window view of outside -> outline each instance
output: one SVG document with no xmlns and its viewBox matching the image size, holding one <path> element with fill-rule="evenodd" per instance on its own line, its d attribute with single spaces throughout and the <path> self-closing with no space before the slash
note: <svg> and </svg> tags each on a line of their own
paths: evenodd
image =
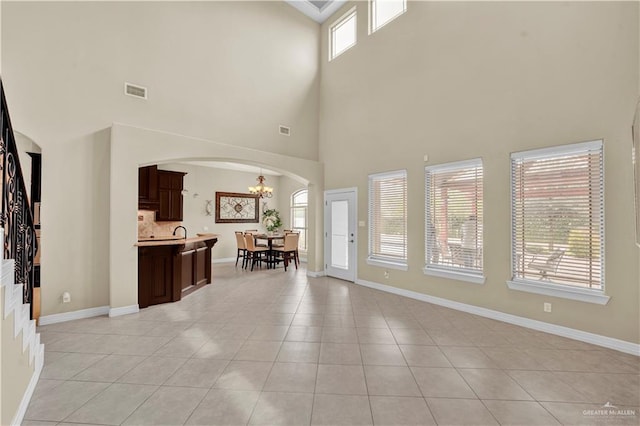
<svg viewBox="0 0 640 426">
<path fill-rule="evenodd" d="M 369 187 L 370 239 L 370 257 L 402 263 L 406 263 L 407 254 L 406 241 L 407 206 L 406 189 L 406 172 L 401 172 L 369 176 Z"/>
<path fill-rule="evenodd" d="M 543 158 L 537 157 L 529 159 L 525 156 L 512 159 L 513 228 L 512 233 L 513 243 L 514 279 L 542 280 L 547 282 L 603 290 L 602 278 L 603 204 L 602 144 L 598 149 L 585 150 L 575 153 L 559 154 Z"/>
<path fill-rule="evenodd" d="M 330 31 L 331 35 L 331 59 L 333 59 L 356 44 L 356 34 L 357 20 L 355 8 L 354 9 L 332 26 Z"/>
<path fill-rule="evenodd" d="M 299 250 L 305 252 L 307 251 L 307 220 L 308 198 L 308 191 L 306 189 L 293 193 L 291 200 L 291 212 L 292 230 L 300 232 L 299 245 Z"/>
<path fill-rule="evenodd" d="M 482 182 L 483 174 L 481 160 L 425 168 L 425 172 L 426 258 L 427 268 L 455 270 L 466 270 L 463 272 L 482 274 L 483 264 L 483 237 L 482 232 L 483 210 L 482 201 L 483 189 Z"/>
</svg>

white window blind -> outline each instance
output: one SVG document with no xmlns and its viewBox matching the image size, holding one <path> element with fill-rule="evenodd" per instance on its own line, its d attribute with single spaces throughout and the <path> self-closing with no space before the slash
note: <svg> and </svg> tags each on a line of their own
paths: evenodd
<svg viewBox="0 0 640 426">
<path fill-rule="evenodd" d="M 330 40 L 330 55 L 329 60 L 334 59 L 342 53 L 355 45 L 357 40 L 357 19 L 356 8 L 354 7 L 344 15 L 331 25 L 329 32 Z"/>
<path fill-rule="evenodd" d="M 604 200 L 603 151 L 602 140 L 554 148 L 515 153 L 511 155 L 512 195 L 512 257 L 513 281 L 530 281 L 604 291 L 604 249 Z"/>
<path fill-rule="evenodd" d="M 481 159 L 425 167 L 425 270 L 445 271 L 470 275 L 483 276 L 483 168 Z"/>
<path fill-rule="evenodd" d="M 369 259 L 401 265 L 406 265 L 407 261 L 407 171 L 396 171 L 387 173 L 369 175 Z"/>
</svg>

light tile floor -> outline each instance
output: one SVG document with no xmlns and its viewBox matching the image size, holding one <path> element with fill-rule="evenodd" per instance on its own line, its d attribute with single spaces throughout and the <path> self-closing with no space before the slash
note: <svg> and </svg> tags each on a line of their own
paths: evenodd
<svg viewBox="0 0 640 426">
<path fill-rule="evenodd" d="M 45 345 L 45 366 L 25 418 L 24 425 L 83 424 L 116 425 L 244 425 L 248 424 L 333 425 L 343 424 L 418 425 L 508 424 L 529 425 L 575 424 L 640 424 L 640 359 L 629 355 L 374 290 L 331 278 L 307 278 L 305 269 L 245 271 L 230 264 L 214 265 L 214 283 L 175 303 L 151 307 L 133 315 L 114 318 L 101 317 L 39 327 Z M 617 410 L 601 408 L 607 403 L 617 406 Z"/>
</svg>

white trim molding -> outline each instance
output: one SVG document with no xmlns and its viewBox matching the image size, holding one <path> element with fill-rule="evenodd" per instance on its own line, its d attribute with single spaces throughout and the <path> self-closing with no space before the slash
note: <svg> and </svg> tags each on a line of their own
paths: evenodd
<svg viewBox="0 0 640 426">
<path fill-rule="evenodd" d="M 131 314 L 138 313 L 140 309 L 138 304 L 134 304 L 136 305 L 123 306 L 125 307 L 110 308 L 108 313 L 109 317 L 114 317 Z"/>
<path fill-rule="evenodd" d="M 476 306 L 424 294 L 409 290 L 394 287 L 365 280 L 357 279 L 355 283 L 367 287 L 382 291 L 430 303 L 465 312 L 531 329 L 548 333 L 608 348 L 640 357 L 640 344 L 638 344 L 614 338 L 574 329 L 514 315 Z"/>
<path fill-rule="evenodd" d="M 39 333 L 37 336 L 37 354 L 35 354 L 35 366 L 33 374 L 22 398 L 17 411 L 10 425 L 21 425 L 34 392 L 42 371 L 44 362 L 44 344 L 39 343 Z"/>
<path fill-rule="evenodd" d="M 326 274 L 324 270 L 320 270 L 322 271 L 307 271 L 307 276 L 313 278 L 318 278 L 326 276 Z"/>
<path fill-rule="evenodd" d="M 53 314 L 45 316 L 41 316 L 39 320 L 39 325 L 46 325 L 70 321 L 73 320 L 82 319 L 105 315 L 109 315 L 109 306 L 100 306 L 102 307 L 97 307 L 62 313 L 57 314 Z"/>
<path fill-rule="evenodd" d="M 577 288 L 556 284 L 549 284 L 542 282 L 519 280 L 511 280 L 506 282 L 509 289 L 544 295 L 603 305 L 607 304 L 610 298 L 600 291 Z"/>
</svg>

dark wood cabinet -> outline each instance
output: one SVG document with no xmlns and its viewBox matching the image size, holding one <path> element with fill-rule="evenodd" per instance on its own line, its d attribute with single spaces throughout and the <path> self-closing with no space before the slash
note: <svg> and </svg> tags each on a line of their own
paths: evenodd
<svg viewBox="0 0 640 426">
<path fill-rule="evenodd" d="M 181 264 L 182 268 L 181 275 L 181 290 L 189 289 L 194 283 L 194 276 L 195 254 L 195 248 L 190 250 L 186 250 L 181 253 Z"/>
<path fill-rule="evenodd" d="M 156 221 L 183 221 L 183 200 L 182 196 L 183 184 L 183 177 L 187 173 L 170 171 L 158 170 L 158 182 L 159 204 L 156 216 Z"/>
<path fill-rule="evenodd" d="M 213 236 L 185 240 L 185 242 L 177 242 L 165 245 L 159 244 L 146 245 L 138 247 L 138 303 L 140 308 L 163 303 L 179 301 L 183 296 L 211 282 L 212 273 L 211 262 L 211 250 L 217 241 L 217 237 Z"/>
<path fill-rule="evenodd" d="M 158 170 L 156 165 L 139 168 L 139 192 L 138 209 L 143 210 L 158 210 L 159 206 L 159 191 Z"/>
<path fill-rule="evenodd" d="M 138 276 L 138 303 L 141 308 L 153 305 L 180 300 L 180 292 L 175 293 L 173 283 L 175 279 L 175 269 L 174 260 L 178 246 L 158 246 L 156 247 L 139 247 L 139 253 Z"/>
</svg>

